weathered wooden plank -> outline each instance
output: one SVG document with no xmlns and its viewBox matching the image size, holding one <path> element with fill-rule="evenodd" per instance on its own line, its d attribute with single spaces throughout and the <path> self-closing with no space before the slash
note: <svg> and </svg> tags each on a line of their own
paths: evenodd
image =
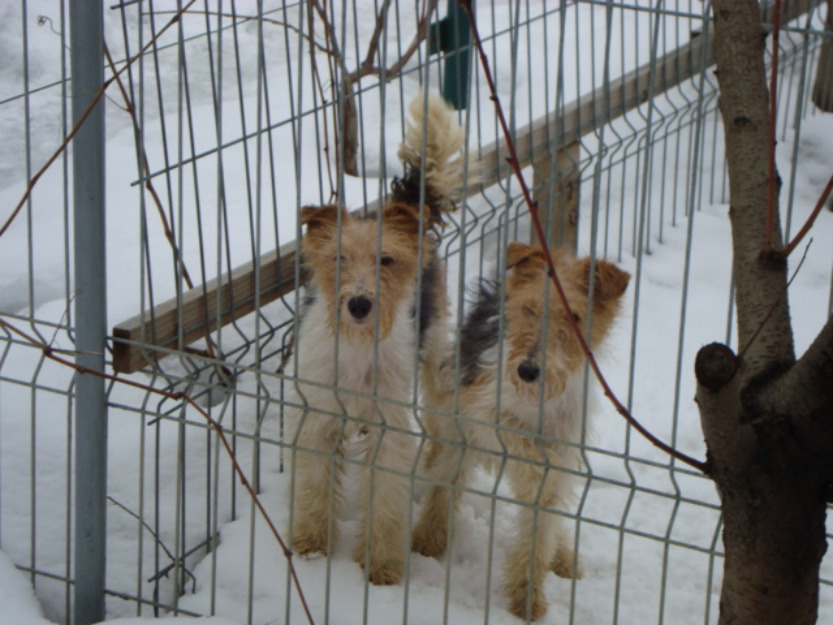
<svg viewBox="0 0 833 625">
<path fill-rule="evenodd" d="M 183 349 L 218 328 L 255 310 L 256 303 L 262 306 L 295 289 L 295 267 L 296 243 L 293 241 L 259 257 L 259 275 L 256 282 L 255 264 L 251 261 L 234 269 L 229 273 L 186 292 L 181 297 L 168 300 L 142 315 L 138 315 L 115 326 L 113 330 L 113 367 L 116 372 L 131 373 L 153 362 L 158 356 L 153 349 L 143 349 L 143 345 L 174 349 Z M 259 290 L 259 301 L 254 297 Z"/>
<path fill-rule="evenodd" d="M 545 152 L 533 162 L 534 175 L 533 188 L 534 198 L 540 208 L 542 223 L 546 230 L 548 221 L 552 226 L 548 236 L 548 243 L 551 248 L 562 247 L 577 252 L 580 173 L 579 167 L 580 151 L 580 143 L 572 143 L 556 153 L 555 163 Z M 530 233 L 530 243 L 537 244 L 537 237 L 533 228 Z"/>
</svg>

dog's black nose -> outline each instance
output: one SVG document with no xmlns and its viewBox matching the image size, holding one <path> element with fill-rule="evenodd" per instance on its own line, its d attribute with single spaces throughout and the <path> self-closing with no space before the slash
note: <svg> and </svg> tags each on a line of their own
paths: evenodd
<svg viewBox="0 0 833 625">
<path fill-rule="evenodd" d="M 368 315 L 372 307 L 372 303 L 370 299 L 364 296 L 353 296 L 348 302 L 348 310 L 355 319 L 362 320 Z"/>
<path fill-rule="evenodd" d="M 525 382 L 529 383 L 537 380 L 540 374 L 540 369 L 538 365 L 529 360 L 525 360 L 519 365 L 517 370 L 520 378 Z"/>
</svg>

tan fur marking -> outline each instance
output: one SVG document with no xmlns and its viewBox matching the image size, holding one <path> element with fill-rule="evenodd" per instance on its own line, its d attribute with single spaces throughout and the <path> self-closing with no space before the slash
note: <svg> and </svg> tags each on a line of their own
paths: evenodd
<svg viewBox="0 0 833 625">
<path fill-rule="evenodd" d="M 461 195 L 465 135 L 456 122 L 456 116 L 438 96 L 430 96 L 427 112 L 414 104 L 401 152 L 408 176 L 393 197 L 376 216 L 360 218 L 336 206 L 303 207 L 298 214 L 305 231 L 300 245 L 314 297 L 299 328 L 297 353 L 287 371 L 298 370 L 298 380 L 289 386 L 290 404 L 306 407 L 288 409 L 289 437 L 293 442 L 292 548 L 300 554 L 330 553 L 337 538 L 337 516 L 341 506 L 342 466 L 347 454 L 359 464 L 360 506 L 363 511 L 353 555 L 372 584 L 395 584 L 401 580 L 408 553 L 407 516 L 411 480 L 407 477 L 417 459 L 411 411 L 405 406 L 412 401 L 414 380 L 418 377 L 424 395 L 439 396 L 444 380 L 439 373 L 448 342 L 448 302 L 443 261 L 436 252 L 435 226 Z M 413 179 L 424 170 L 429 200 L 424 207 L 401 202 L 402 198 L 413 201 Z M 418 319 L 413 315 L 424 295 L 434 306 Z M 428 142 L 423 155 L 422 124 L 426 124 Z M 420 337 L 419 322 L 426 322 Z M 419 377 L 414 369 L 419 360 Z"/>
<path fill-rule="evenodd" d="M 423 418 L 427 432 L 453 444 L 433 440 L 429 448 L 429 462 L 425 469 L 433 482 L 412 535 L 412 548 L 423 555 L 436 556 L 444 552 L 450 539 L 450 514 L 455 509 L 459 493 L 452 497 L 452 485 L 464 487 L 474 464 L 502 465 L 519 501 L 530 504 L 519 511 L 514 541 L 505 561 L 504 586 L 511 613 L 523 619 L 538 619 L 548 610 L 543 588 L 544 575 L 551 570 L 560 576 L 582 575 L 563 516 L 550 511 L 567 509 L 572 496 L 570 469 L 578 469 L 581 462 L 577 448 L 560 442 L 581 443 L 581 404 L 578 391 L 584 357 L 568 316 L 571 312 L 584 332 L 588 314 L 592 313 L 591 333 L 588 342 L 592 350 L 601 344 L 619 313 L 621 298 L 631 276 L 602 259 L 595 262 L 593 305 L 590 311 L 589 287 L 590 259 L 575 260 L 568 252 L 557 251 L 552 259 L 569 304 L 569 314 L 550 281 L 542 249 L 520 243 L 508 244 L 506 289 L 503 381 L 494 369 L 481 371 L 472 383 L 455 394 L 453 385 L 427 399 Z M 540 368 L 540 378 L 518 372 L 521 365 Z M 445 416 L 454 410 L 457 396 L 463 420 Z M 496 414 L 499 393 L 501 412 Z M 475 452 L 474 447 L 492 452 Z"/>
</svg>

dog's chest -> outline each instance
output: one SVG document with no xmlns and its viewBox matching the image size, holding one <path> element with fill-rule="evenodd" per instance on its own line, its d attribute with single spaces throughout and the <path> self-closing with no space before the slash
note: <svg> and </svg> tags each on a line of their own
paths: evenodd
<svg viewBox="0 0 833 625">
<path fill-rule="evenodd" d="M 409 349 L 393 334 L 376 345 L 341 345 L 338 356 L 338 377 L 337 386 L 355 391 L 382 396 L 406 399 L 412 384 L 414 352 L 413 347 Z"/>
<path fill-rule="evenodd" d="M 417 360 L 415 328 L 412 320 L 406 313 L 400 313 L 389 335 L 380 341 L 364 340 L 351 341 L 336 335 L 326 322 L 326 311 L 315 305 L 305 321 L 300 339 L 297 358 L 300 377 L 358 393 L 385 397 L 405 401 L 409 399 Z"/>
<path fill-rule="evenodd" d="M 564 392 L 559 396 L 542 403 L 532 403 L 516 394 L 514 386 L 506 382 L 501 386 L 502 394 L 501 403 L 504 417 L 516 422 L 520 428 L 534 433 L 540 432 L 546 439 L 577 442 L 581 439 L 583 410 L 582 405 L 582 379 L 579 374 L 569 378 Z"/>
</svg>

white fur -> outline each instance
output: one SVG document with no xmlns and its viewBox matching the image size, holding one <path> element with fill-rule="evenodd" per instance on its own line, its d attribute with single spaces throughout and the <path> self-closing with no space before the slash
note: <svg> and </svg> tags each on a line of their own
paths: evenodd
<svg viewBox="0 0 833 625">
<path fill-rule="evenodd" d="M 297 382 L 292 386 L 286 401 L 307 406 L 307 418 L 322 421 L 321 427 L 333 429 L 339 427 L 338 419 L 332 419 L 328 413 L 346 414 L 352 417 L 378 422 L 390 411 L 401 413 L 401 409 L 386 408 L 387 399 L 405 403 L 410 403 L 414 377 L 416 334 L 411 302 L 401 302 L 388 337 L 374 346 L 373 341 L 358 341 L 356 345 L 344 338 L 336 337 L 332 328 L 328 324 L 329 314 L 326 301 L 319 297 L 308 311 L 300 326 L 296 356 L 289 362 L 286 371 L 295 375 L 294 362 L 297 361 Z M 303 417 L 302 411 L 296 410 L 289 415 L 292 424 L 291 436 L 294 440 Z M 349 438 L 360 424 L 351 421 L 346 425 L 345 436 Z M 409 414 L 405 419 L 397 419 L 402 427 L 410 427 L 411 421 Z"/>
<path fill-rule="evenodd" d="M 292 547 L 301 554 L 330 553 L 338 537 L 337 522 L 342 501 L 343 458 L 349 457 L 361 463 L 356 476 L 359 489 L 357 509 L 363 514 L 352 556 L 363 567 L 372 583 L 394 584 L 402 577 L 408 549 L 407 514 L 409 504 L 410 478 L 416 459 L 416 444 L 412 435 L 413 421 L 407 405 L 412 399 L 417 339 L 411 301 L 400 302 L 389 335 L 375 346 L 373 341 L 358 336 L 355 343 L 336 337 L 330 324 L 326 301 L 320 297 L 309 309 L 299 328 L 296 381 L 286 398 L 288 404 L 300 406 L 287 410 L 288 431 L 293 447 L 293 496 Z M 294 363 L 289 363 L 288 373 L 294 371 Z"/>
<path fill-rule="evenodd" d="M 522 618 L 527 616 L 527 596 L 531 601 L 531 618 L 535 619 L 547 609 L 542 585 L 545 573 L 551 569 L 561 576 L 582 576 L 573 552 L 571 536 L 564 517 L 549 511 L 565 512 L 574 496 L 574 473 L 581 465 L 582 403 L 583 376 L 580 370 L 567 378 L 563 393 L 540 404 L 529 393 L 519 394 L 507 374 L 505 364 L 499 380 L 496 367 L 490 368 L 492 378 L 463 389 L 459 399 L 450 391 L 439 404 L 439 410 L 425 414 L 429 432 L 440 440 L 428 451 L 427 474 L 433 483 L 413 533 L 413 550 L 428 556 L 435 556 L 445 552 L 449 538 L 449 516 L 461 491 L 445 485 L 465 486 L 475 465 L 500 469 L 501 479 L 508 478 L 518 500 L 527 504 L 520 509 L 516 520 L 513 547 L 507 555 L 505 570 L 505 585 L 511 611 Z M 484 364 L 496 360 L 496 353 L 490 350 L 482 356 Z"/>
<path fill-rule="evenodd" d="M 357 331 L 357 323 L 364 331 L 375 327 L 373 318 L 332 320 L 335 303 L 320 295 L 310 306 L 299 325 L 296 355 L 285 370 L 296 378 L 287 395 L 288 431 L 293 450 L 292 548 L 300 554 L 329 553 L 337 537 L 336 519 L 341 504 L 345 456 L 359 461 L 362 467 L 358 482 L 362 490 L 359 509 L 365 512 L 353 554 L 374 584 L 391 584 L 400 581 L 408 553 L 407 519 L 411 481 L 416 462 L 417 450 L 412 409 L 416 368 L 419 364 L 421 390 L 428 395 L 441 386 L 436 374 L 447 343 L 447 301 L 443 275 L 430 285 L 437 308 L 423 337 L 421 350 L 413 311 L 417 300 L 416 283 L 388 283 L 389 292 L 377 293 L 367 287 L 369 275 L 375 280 L 379 268 L 374 257 L 365 253 L 376 237 L 352 236 L 366 231 L 369 219 L 352 222 L 349 238 L 328 233 L 313 238 L 309 229 L 304 240 L 305 255 L 333 242 L 330 236 L 340 236 L 343 256 L 351 261 L 350 272 L 342 274 L 343 315 L 350 315 L 349 296 L 373 294 L 373 316 L 383 305 L 385 332 Z M 424 237 L 423 249 L 434 254 L 433 239 L 399 223 L 422 214 L 420 208 L 401 210 L 401 201 L 413 201 L 415 175 L 423 171 L 433 224 L 443 219 L 437 212 L 452 210 L 460 198 L 466 163 L 459 153 L 466 139 L 454 113 L 440 96 L 431 94 L 425 110 L 420 96 L 410 105 L 410 118 L 400 154 L 407 167 L 396 201 L 387 206 L 394 218 L 385 227 L 400 228 L 399 235 Z M 317 275 L 330 277 L 330 265 L 313 266 L 313 283 Z M 312 256 L 315 264 L 330 256 L 328 252 Z M 308 207 L 308 228 L 317 227 Z M 388 307 L 394 305 L 390 329 Z M 352 328 L 340 336 L 338 326 Z"/>
<path fill-rule="evenodd" d="M 466 160 L 461 152 L 465 145 L 465 129 L 457 123 L 457 114 L 439 94 L 429 91 L 426 107 L 425 97 L 421 94 L 414 98 L 409 105 L 409 115 L 406 125 L 406 134 L 398 153 L 400 160 L 415 169 L 424 171 L 426 185 L 435 193 L 448 199 L 454 204 L 461 200 L 462 182 L 466 173 Z M 473 184 L 477 176 L 477 166 L 474 160 L 469 160 L 468 165 L 469 184 Z"/>
</svg>

